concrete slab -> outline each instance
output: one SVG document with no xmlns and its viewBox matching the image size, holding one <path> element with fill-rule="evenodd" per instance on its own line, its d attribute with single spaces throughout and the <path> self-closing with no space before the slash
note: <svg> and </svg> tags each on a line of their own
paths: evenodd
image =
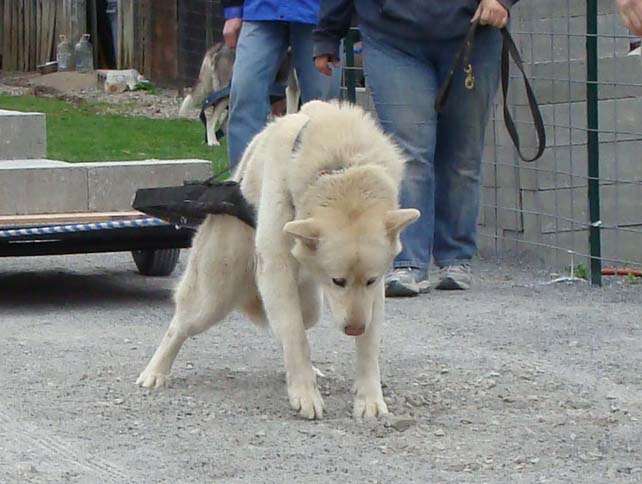
<svg viewBox="0 0 642 484">
<path fill-rule="evenodd" d="M 204 160 L 145 160 L 141 161 L 90 163 L 82 163 L 76 165 L 87 169 L 88 193 L 88 211 L 124 210 L 131 208 L 136 189 L 143 188 L 181 185 L 186 180 L 203 180 L 209 178 L 212 174 L 211 162 Z"/>
<path fill-rule="evenodd" d="M 44 158 L 46 155 L 46 122 L 45 115 L 41 113 L 29 113 L 4 110 L 0 109 L 0 160 L 17 159 L 25 159 Z"/>
<path fill-rule="evenodd" d="M 94 163 L 68 163 L 52 160 L 38 159 L 36 160 L 13 160 L 0 162 L 0 174 L 3 188 L 0 192 L 0 215 L 13 215 L 117 211 L 130 209 L 135 192 L 139 188 L 170 186 L 182 184 L 184 180 L 204 180 L 212 175 L 211 163 L 206 160 L 153 160 Z"/>
<path fill-rule="evenodd" d="M 2 190 L 0 190 L 0 215 L 16 215 L 87 211 L 88 202 L 87 179 L 87 169 L 70 165 L 60 166 L 5 168 L 0 172 L 2 179 Z"/>
<path fill-rule="evenodd" d="M 15 159 L 13 160 L 0 160 L 0 170 L 5 169 L 32 168 L 39 168 L 56 167 L 67 166 L 71 164 L 63 161 L 52 160 L 46 159 Z"/>
</svg>

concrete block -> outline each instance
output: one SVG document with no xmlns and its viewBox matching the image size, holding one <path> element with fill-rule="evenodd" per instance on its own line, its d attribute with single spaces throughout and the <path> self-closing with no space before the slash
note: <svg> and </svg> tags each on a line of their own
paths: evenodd
<svg viewBox="0 0 642 484">
<path fill-rule="evenodd" d="M 526 62 L 543 62 L 577 60 L 585 58 L 585 45 L 586 19 L 584 15 L 575 17 L 562 16 L 542 19 L 522 18 L 512 22 L 511 28 L 518 40 L 520 50 Z M 598 56 L 603 58 L 626 55 L 629 49 L 628 32 L 624 26 L 618 13 L 613 12 L 598 15 Z"/>
<path fill-rule="evenodd" d="M 142 188 L 170 186 L 182 184 L 184 180 L 203 180 L 209 178 L 212 174 L 211 162 L 204 160 L 146 160 L 144 161 L 129 161 L 94 163 L 81 163 L 76 165 L 87 170 L 88 196 L 88 211 L 97 211 L 124 210 L 130 209 L 136 190 Z"/>
<path fill-rule="evenodd" d="M 540 241 L 541 237 L 541 216 L 542 210 L 538 195 L 538 191 L 532 190 L 521 190 L 522 211 L 521 215 L 522 219 L 524 236 L 527 240 Z"/>
<path fill-rule="evenodd" d="M 87 169 L 69 164 L 60 165 L 45 163 L 41 159 L 30 165 L 28 159 L 20 163 L 25 165 L 17 169 L 15 164 L 0 164 L 0 178 L 2 182 L 2 190 L 0 190 L 0 215 L 16 215 L 39 214 L 87 211 L 88 202 L 87 179 Z"/>
<path fill-rule="evenodd" d="M 553 146 L 547 149 L 542 157 L 534 165 L 522 164 L 520 175 L 521 187 L 530 189 L 537 188 L 546 190 L 560 188 L 586 186 L 588 177 L 587 144 L 579 144 L 570 146 Z M 606 183 L 627 182 L 642 182 L 642 164 L 639 157 L 642 152 L 642 140 L 637 140 L 629 141 L 607 142 L 600 143 L 600 179 Z M 530 179 L 523 174 L 531 165 L 537 174 L 537 182 L 536 187 L 524 182 Z"/>
<path fill-rule="evenodd" d="M 552 189 L 572 187 L 581 187 L 587 185 L 588 169 L 587 156 L 587 144 L 580 145 L 552 146 L 545 151 L 542 157 L 536 163 L 536 188 L 545 190 Z M 526 187 L 522 185 L 523 188 L 535 188 L 531 186 Z"/>
<path fill-rule="evenodd" d="M 586 186 L 579 188 L 562 188 L 555 190 L 542 190 L 537 192 L 539 200 L 538 203 L 541 208 L 541 229 L 543 233 L 552 233 L 583 229 L 589 221 L 588 214 L 588 195 Z"/>
<path fill-rule="evenodd" d="M 586 15 L 586 4 L 585 0 L 572 0 L 568 2 L 557 0 L 538 0 L 536 1 L 523 1 L 518 3 L 511 11 L 511 16 L 514 22 L 524 21 L 528 19 L 546 19 L 565 18 L 582 17 Z M 606 15 L 616 13 L 616 4 L 611 0 L 598 0 L 598 15 Z"/>
<path fill-rule="evenodd" d="M 619 267 L 627 264 L 618 261 L 626 261 L 630 263 L 642 264 L 642 224 L 625 227 L 619 230 L 602 230 L 601 234 L 602 244 L 602 255 L 605 260 L 603 266 L 615 266 Z"/>
<path fill-rule="evenodd" d="M 19 159 L 29 159 L 44 158 L 46 155 L 46 124 L 45 115 L 41 113 L 26 113 L 13 111 L 9 111 L 0 109 L 0 160 Z"/>
<path fill-rule="evenodd" d="M 522 206 L 521 203 L 520 190 L 516 187 L 501 187 L 497 189 L 497 217 L 499 222 L 499 226 L 503 229 L 507 229 L 515 231 L 519 231 L 523 230 L 521 215 Z"/>
<path fill-rule="evenodd" d="M 639 140 L 629 141 L 606 142 L 600 144 L 600 178 L 606 181 L 614 180 L 621 181 L 642 181 L 642 141 Z"/>
<path fill-rule="evenodd" d="M 572 262 L 576 267 L 579 264 L 589 265 L 589 259 L 588 230 L 578 230 L 574 231 L 561 232 L 542 235 L 542 246 L 538 247 L 537 254 L 546 266 L 562 271 L 570 267 Z"/>
</svg>

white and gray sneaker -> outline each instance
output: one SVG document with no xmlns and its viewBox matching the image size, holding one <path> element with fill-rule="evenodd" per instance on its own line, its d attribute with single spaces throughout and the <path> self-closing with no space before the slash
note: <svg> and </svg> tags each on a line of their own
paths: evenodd
<svg viewBox="0 0 642 484">
<path fill-rule="evenodd" d="M 422 293 L 428 292 L 430 285 L 426 277 L 426 272 L 420 269 L 412 268 L 396 268 L 386 276 L 385 283 L 385 293 L 386 297 L 412 297 Z"/>
<path fill-rule="evenodd" d="M 470 288 L 472 284 L 472 274 L 470 264 L 463 263 L 461 264 L 454 264 L 441 267 L 439 271 L 439 280 L 434 289 L 445 290 L 465 290 Z"/>
</svg>

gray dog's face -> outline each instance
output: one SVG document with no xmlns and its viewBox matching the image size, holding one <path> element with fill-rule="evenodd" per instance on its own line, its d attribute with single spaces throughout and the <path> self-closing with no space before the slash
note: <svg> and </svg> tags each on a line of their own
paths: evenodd
<svg viewBox="0 0 642 484">
<path fill-rule="evenodd" d="M 349 336 L 358 336 L 364 333 L 373 316 L 374 302 L 378 292 L 383 292 L 383 279 L 395 256 L 400 251 L 399 234 L 400 230 L 419 216 L 419 211 L 412 209 L 387 211 L 381 214 L 369 214 L 348 223 L 339 223 L 331 217 L 325 218 L 318 217 L 287 223 L 284 230 L 296 238 L 293 254 L 300 264 L 308 270 L 323 289 L 335 321 L 340 330 Z"/>
</svg>

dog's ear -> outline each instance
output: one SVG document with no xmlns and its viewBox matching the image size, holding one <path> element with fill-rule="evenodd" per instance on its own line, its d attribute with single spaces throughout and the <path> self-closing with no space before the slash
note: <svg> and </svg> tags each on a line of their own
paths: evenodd
<svg viewBox="0 0 642 484">
<path fill-rule="evenodd" d="M 385 216 L 384 221 L 386 231 L 389 236 L 394 238 L 408 225 L 418 219 L 420 215 L 419 210 L 410 208 L 412 209 L 400 209 L 388 211 Z"/>
<path fill-rule="evenodd" d="M 285 224 L 283 231 L 293 236 L 310 249 L 315 250 L 317 247 L 320 235 L 320 228 L 316 222 L 311 218 L 292 221 Z"/>
</svg>

